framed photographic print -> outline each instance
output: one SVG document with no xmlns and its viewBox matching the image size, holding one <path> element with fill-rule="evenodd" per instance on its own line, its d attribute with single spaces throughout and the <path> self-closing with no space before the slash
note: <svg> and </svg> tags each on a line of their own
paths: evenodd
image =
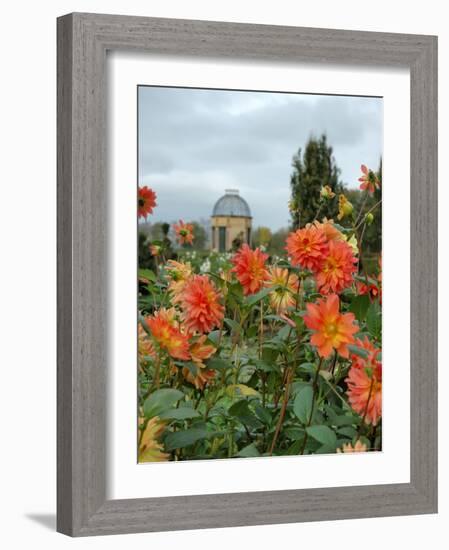
<svg viewBox="0 0 449 550">
<path fill-rule="evenodd" d="M 58 531 L 74 536 L 293 522 L 437 512 L 436 300 L 437 296 L 436 169 L 437 154 L 436 37 L 70 13 L 58 20 Z"/>
</svg>

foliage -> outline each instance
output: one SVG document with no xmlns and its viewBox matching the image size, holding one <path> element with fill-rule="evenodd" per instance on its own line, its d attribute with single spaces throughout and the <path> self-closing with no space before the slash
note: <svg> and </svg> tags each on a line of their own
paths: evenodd
<svg viewBox="0 0 449 550">
<path fill-rule="evenodd" d="M 326 135 L 323 134 L 319 139 L 311 137 L 303 150 L 299 149 L 297 154 L 293 157 L 293 172 L 290 179 L 291 195 L 290 210 L 293 228 L 297 228 L 311 222 L 318 217 L 316 213 L 320 212 L 322 217 L 335 218 L 338 211 L 338 202 L 337 195 L 343 192 L 343 186 L 339 178 L 339 170 L 332 155 L 332 147 L 328 146 Z M 335 196 L 324 201 L 321 197 L 321 189 L 327 185 Z"/>
<path fill-rule="evenodd" d="M 276 235 L 260 230 L 259 239 L 269 238 L 268 251 L 276 240 L 277 255 L 243 246 L 233 254 L 221 254 L 196 250 L 192 247 L 181 249 L 175 261 L 166 257 L 163 250 L 153 257 L 153 269 L 140 264 L 139 275 L 139 454 L 139 461 L 232 458 L 382 450 L 381 394 L 382 383 L 381 268 L 380 258 L 376 256 L 375 268 L 368 274 L 364 268 L 364 239 L 369 227 L 379 225 L 378 206 L 373 209 L 374 221 L 368 222 L 366 215 L 373 198 L 368 190 L 360 200 L 351 195 L 355 211 L 342 219 L 342 225 L 312 218 L 314 225 Z M 310 147 L 319 150 L 318 159 L 336 176 L 336 167 L 327 160 L 331 152 L 323 138 Z M 306 150 L 304 169 L 309 174 L 313 155 Z M 146 242 L 150 247 L 161 242 L 157 240 Z"/>
<path fill-rule="evenodd" d="M 253 231 L 252 244 L 253 247 L 261 247 L 270 257 L 277 258 L 285 255 L 285 245 L 286 239 L 289 233 L 289 228 L 283 228 L 279 229 L 273 233 L 269 228 L 261 226 L 263 227 L 258 227 Z"/>
<path fill-rule="evenodd" d="M 267 227 L 261 226 L 256 228 L 253 232 L 252 243 L 253 247 L 258 247 L 262 246 L 268 248 L 271 242 L 272 238 L 272 231 Z"/>
</svg>

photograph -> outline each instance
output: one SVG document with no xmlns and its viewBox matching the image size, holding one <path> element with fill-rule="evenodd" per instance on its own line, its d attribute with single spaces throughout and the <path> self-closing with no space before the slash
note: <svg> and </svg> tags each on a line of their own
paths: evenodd
<svg viewBox="0 0 449 550">
<path fill-rule="evenodd" d="M 138 250 L 137 311 L 137 463 L 288 456 L 382 451 L 382 193 L 383 97 L 170 87 L 141 85 L 137 87 L 138 169 L 136 189 L 136 245 Z"/>
</svg>

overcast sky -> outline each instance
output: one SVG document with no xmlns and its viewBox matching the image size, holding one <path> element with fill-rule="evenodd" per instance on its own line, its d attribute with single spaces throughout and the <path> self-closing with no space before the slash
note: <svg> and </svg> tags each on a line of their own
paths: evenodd
<svg viewBox="0 0 449 550">
<path fill-rule="evenodd" d="M 310 137 L 326 133 L 343 180 L 350 187 L 356 187 L 362 163 L 377 169 L 382 150 L 383 115 L 382 99 L 344 96 L 331 96 L 148 87 L 139 87 L 139 186 L 148 185 L 156 191 L 158 204 L 151 221 L 196 220 L 209 217 L 214 204 L 227 188 L 237 188 L 249 204 L 253 218 L 253 226 L 266 225 L 274 230 L 289 225 L 289 214 L 287 205 L 290 195 L 289 183 L 292 158 L 299 148 L 303 148 Z"/>
</svg>

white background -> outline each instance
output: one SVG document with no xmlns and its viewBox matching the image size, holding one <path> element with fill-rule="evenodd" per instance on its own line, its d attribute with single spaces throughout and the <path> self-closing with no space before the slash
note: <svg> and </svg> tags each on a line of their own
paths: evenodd
<svg viewBox="0 0 449 550">
<path fill-rule="evenodd" d="M 55 183 L 55 52 L 55 16 L 72 11 L 80 11 L 191 18 L 414 33 L 439 34 L 440 68 L 440 131 L 439 147 L 442 168 L 449 145 L 447 123 L 449 88 L 449 37 L 443 3 L 436 0 L 421 2 L 395 2 L 380 0 L 374 3 L 324 0 L 320 2 L 247 2 L 228 0 L 219 4 L 205 1 L 167 1 L 155 4 L 144 1 L 59 1 L 9 3 L 2 8 L 0 114 L 1 155 L 0 176 L 2 196 L 0 203 L 1 266 L 1 360 L 2 383 L 0 404 L 1 432 L 1 541 L 8 548 L 36 547 L 57 548 L 110 548 L 156 546 L 191 548 L 242 548 L 248 545 L 272 549 L 281 546 L 324 548 L 349 545 L 370 549 L 389 548 L 400 537 L 401 545 L 413 549 L 435 542 L 438 549 L 444 546 L 438 539 L 445 540 L 449 515 L 447 457 L 449 450 L 447 439 L 448 412 L 443 394 L 440 399 L 440 515 L 434 516 L 391 518 L 173 533 L 135 535 L 72 540 L 54 533 L 55 487 Z M 447 266 L 447 230 L 444 220 L 440 227 L 441 281 Z M 442 283 L 440 309 L 442 345 L 448 325 L 444 312 L 449 302 Z M 440 205 L 449 205 L 449 190 L 441 169 Z M 449 376 L 447 369 L 440 369 L 440 389 L 447 387 Z M 400 246 L 400 226 L 398 222 L 398 242 Z"/>
<path fill-rule="evenodd" d="M 401 204 L 404 226 L 409 227 L 410 104 L 409 99 L 410 79 L 408 70 L 371 69 L 295 64 L 281 67 L 266 63 L 178 60 L 116 52 L 109 57 L 108 69 L 110 97 L 108 113 L 111 138 L 108 151 L 112 211 L 110 243 L 110 274 L 111 280 L 109 301 L 113 311 L 109 340 L 111 363 L 107 397 L 110 439 L 108 443 L 109 470 L 108 494 L 111 499 L 271 490 L 387 483 L 401 483 L 410 481 L 409 420 L 410 277 L 408 271 L 397 285 L 397 274 L 410 263 L 409 232 L 404 230 L 402 246 L 398 247 L 395 239 L 397 206 Z M 356 453 L 349 457 L 338 454 L 309 457 L 280 457 L 265 459 L 192 461 L 140 465 L 136 464 L 136 377 L 137 371 L 135 318 L 137 249 L 128 245 L 135 240 L 135 188 L 122 182 L 134 181 L 137 170 L 137 120 L 136 87 L 139 83 L 160 85 L 212 87 L 269 90 L 275 81 L 277 90 L 383 96 L 384 126 L 383 161 L 383 231 L 386 236 L 383 243 L 383 420 L 381 453 Z"/>
</svg>

